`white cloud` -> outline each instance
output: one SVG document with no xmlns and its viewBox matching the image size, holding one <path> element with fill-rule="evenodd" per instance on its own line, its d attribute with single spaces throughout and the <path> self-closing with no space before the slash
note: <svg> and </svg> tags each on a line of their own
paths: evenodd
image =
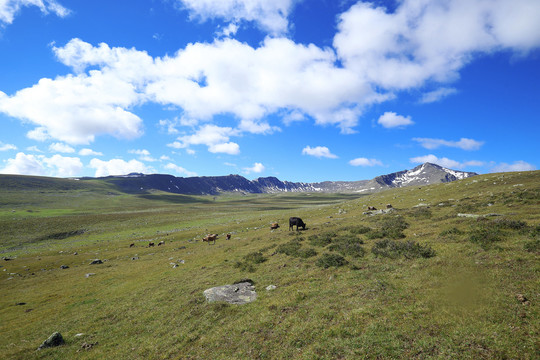
<svg viewBox="0 0 540 360">
<path fill-rule="evenodd" d="M 459 148 L 465 150 L 478 150 L 484 143 L 483 141 L 479 141 L 472 139 L 462 138 L 458 141 L 449 141 L 441 139 L 425 138 L 413 138 L 412 140 L 420 143 L 421 146 L 427 149 L 435 149 L 443 146 Z"/>
<path fill-rule="evenodd" d="M 72 147 L 66 144 L 60 143 L 52 143 L 49 147 L 49 151 L 53 152 L 68 153 L 74 153 L 75 151 L 76 150 Z"/>
<path fill-rule="evenodd" d="M 473 167 L 482 166 L 486 164 L 481 161 L 474 160 L 462 162 L 456 161 L 445 157 L 439 158 L 432 154 L 411 158 L 410 161 L 411 163 L 420 164 L 428 162 L 452 169 L 462 169 L 468 167 Z"/>
<path fill-rule="evenodd" d="M 150 153 L 148 150 L 144 149 L 131 149 L 133 150 L 128 150 L 128 153 L 139 155 L 139 160 L 150 162 L 159 161 L 151 156 L 150 157 Z"/>
<path fill-rule="evenodd" d="M 0 3 L 0 23 L 11 24 L 14 20 L 15 16 L 21 9 L 23 7 L 35 6 L 39 8 L 42 13 L 46 15 L 52 12 L 53 13 L 60 17 L 64 17 L 69 15 L 70 11 L 62 6 L 57 1 L 53 0 L 2 0 Z"/>
<path fill-rule="evenodd" d="M 12 159 L 8 159 L 6 167 L 0 171 L 0 173 L 7 174 L 33 175 L 44 176 L 67 177 L 76 176 L 82 171 L 83 165 L 79 158 L 73 157 L 64 157 L 58 154 L 48 158 L 43 155 L 33 155 L 20 152 Z"/>
<path fill-rule="evenodd" d="M 386 112 L 378 118 L 378 123 L 386 128 L 402 127 L 414 124 L 410 116 L 405 117 L 401 115 L 399 115 L 394 112 Z"/>
<path fill-rule="evenodd" d="M 456 93 L 457 93 L 457 89 L 453 88 L 443 88 L 445 87 L 423 94 L 421 100 L 420 98 L 420 103 L 431 103 L 439 101 L 446 97 L 447 97 Z"/>
<path fill-rule="evenodd" d="M 171 170 L 178 174 L 184 175 L 188 177 L 193 177 L 198 175 L 194 172 L 189 171 L 184 168 L 173 163 L 169 163 L 163 167 L 165 167 L 165 169 Z"/>
<path fill-rule="evenodd" d="M 26 150 L 29 151 L 41 153 L 44 151 L 42 151 L 36 146 L 30 146 L 29 148 L 28 146 Z"/>
<path fill-rule="evenodd" d="M 13 150 L 17 150 L 17 147 L 15 145 L 11 144 L 5 144 L 1 142 L 0 143 L 0 151 L 6 151 Z"/>
<path fill-rule="evenodd" d="M 93 151 L 92 149 L 86 148 L 84 148 L 79 151 L 79 155 L 84 156 L 102 156 L 103 154 L 104 153 Z"/>
<path fill-rule="evenodd" d="M 338 31 L 334 39 L 334 46 L 346 67 L 366 76 L 369 82 L 386 89 L 406 89 L 421 86 L 429 81 L 446 82 L 454 80 L 459 76 L 458 71 L 477 55 L 503 50 L 509 50 L 523 53 L 540 45 L 540 23 L 538 19 L 540 12 L 540 2 L 536 0 L 449 0 L 445 1 L 413 0 L 404 0 L 399 2 L 394 12 L 390 13 L 383 7 L 378 7 L 373 3 L 359 2 L 339 16 Z"/>
<path fill-rule="evenodd" d="M 127 161 L 120 159 L 114 159 L 107 161 L 103 161 L 95 158 L 90 161 L 89 167 L 96 169 L 95 176 L 98 177 L 102 177 L 112 175 L 124 175 L 135 172 L 136 173 L 151 173 L 153 169 L 148 167 L 143 163 L 137 160 L 133 160 Z"/>
<path fill-rule="evenodd" d="M 287 18 L 294 4 L 297 0 L 274 0 L 270 1 L 266 0 L 176 0 L 191 11 L 192 16 L 205 20 L 209 18 L 220 18 L 235 23 L 242 20 L 255 22 L 260 28 L 272 34 L 286 33 L 288 29 L 288 22 Z"/>
<path fill-rule="evenodd" d="M 493 172 L 506 172 L 525 171 L 529 171 L 536 170 L 536 166 L 533 165 L 521 160 L 517 161 L 516 161 L 512 164 L 505 163 L 501 163 L 497 165 L 490 170 Z"/>
<path fill-rule="evenodd" d="M 238 144 L 229 141 L 231 136 L 238 136 L 240 132 L 230 127 L 220 127 L 215 125 L 207 124 L 199 128 L 194 134 L 183 136 L 178 138 L 178 141 L 167 145 L 174 148 L 186 148 L 192 145 L 204 145 L 208 146 L 208 150 L 213 153 L 225 153 L 235 155 L 240 153 L 240 149 Z"/>
<path fill-rule="evenodd" d="M 381 166 L 383 165 L 381 161 L 375 159 L 361 158 L 357 158 L 350 161 L 349 160 L 349 164 L 353 166 L 371 166 L 369 167 L 376 166 Z"/>
<path fill-rule="evenodd" d="M 161 161 L 170 161 L 171 159 L 170 157 L 166 155 L 162 155 L 159 159 Z"/>
<path fill-rule="evenodd" d="M 265 170 L 265 166 L 261 163 L 257 163 L 257 162 L 251 167 L 249 167 L 243 168 L 245 174 L 256 173 L 260 173 L 264 171 Z"/>
<path fill-rule="evenodd" d="M 304 155 L 308 155 L 320 158 L 322 157 L 334 159 L 339 157 L 336 155 L 331 153 L 328 147 L 318 146 L 311 148 L 310 146 L 306 146 L 302 151 L 303 156 Z"/>
<path fill-rule="evenodd" d="M 229 24 L 218 32 L 217 33 L 218 37 L 219 36 L 229 37 L 236 34 L 239 28 L 238 24 L 234 23 L 231 23 Z"/>
</svg>

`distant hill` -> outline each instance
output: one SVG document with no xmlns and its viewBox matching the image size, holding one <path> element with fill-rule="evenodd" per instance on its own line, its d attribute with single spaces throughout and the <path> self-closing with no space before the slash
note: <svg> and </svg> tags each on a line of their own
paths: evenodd
<svg viewBox="0 0 540 360">
<path fill-rule="evenodd" d="M 172 193 L 193 195 L 216 194 L 226 192 L 249 193 L 313 192 L 324 192 L 328 193 L 345 192 L 374 192 L 397 187 L 426 185 L 453 181 L 466 178 L 478 174 L 471 172 L 465 172 L 448 169 L 431 163 L 425 163 L 412 169 L 379 176 L 371 180 L 365 180 L 348 182 L 344 181 L 330 181 L 315 183 L 309 183 L 282 181 L 275 177 L 261 177 L 251 181 L 239 175 L 218 176 L 210 177 L 190 177 L 186 178 L 160 174 L 147 175 L 138 173 L 134 173 L 123 176 L 110 176 L 99 179 L 114 185 L 122 191 L 130 193 L 142 193 L 151 190 L 158 190 Z M 80 180 L 88 180 L 94 178 L 84 178 Z"/>
<path fill-rule="evenodd" d="M 221 193 L 271 193 L 294 192 L 320 192 L 329 193 L 376 192 L 390 188 L 409 186 L 419 186 L 437 183 L 444 183 L 466 178 L 478 174 L 471 172 L 465 172 L 448 169 L 431 163 L 425 163 L 412 169 L 379 176 L 371 180 L 349 181 L 328 181 L 316 183 L 309 183 L 282 181 L 275 177 L 261 177 L 251 181 L 239 175 L 200 177 L 190 177 L 186 178 L 163 174 L 147 174 L 135 173 L 119 176 L 110 176 L 98 178 L 86 177 L 78 179 L 64 179 L 30 176 L 8 175 L 0 175 L 0 186 L 4 189 L 32 189 L 41 188 L 51 190 L 73 190 L 105 185 L 110 190 L 116 189 L 128 193 L 146 193 L 153 190 L 189 195 L 215 195 Z"/>
</svg>

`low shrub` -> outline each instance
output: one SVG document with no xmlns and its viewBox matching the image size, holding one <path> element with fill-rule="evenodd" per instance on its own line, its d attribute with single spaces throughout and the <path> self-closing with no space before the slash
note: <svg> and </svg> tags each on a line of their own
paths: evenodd
<svg viewBox="0 0 540 360">
<path fill-rule="evenodd" d="M 404 230 L 408 227 L 408 223 L 400 216 L 394 217 L 388 217 L 383 219 L 379 228 L 368 233 L 366 233 L 366 237 L 370 239 L 387 238 L 395 239 L 404 238 L 403 230 Z"/>
<path fill-rule="evenodd" d="M 442 231 L 439 235 L 441 236 L 445 236 L 462 235 L 464 232 L 461 230 L 455 227 L 448 229 Z"/>
<path fill-rule="evenodd" d="M 428 219 L 432 217 L 432 212 L 427 208 L 423 207 L 413 210 L 410 214 L 411 217 L 418 219 Z"/>
<path fill-rule="evenodd" d="M 318 235 L 313 235 L 309 237 L 309 240 L 312 245 L 317 246 L 323 247 L 328 245 L 328 244 L 332 243 L 332 238 L 336 237 L 337 236 L 335 232 L 328 232 Z"/>
<path fill-rule="evenodd" d="M 315 256 L 318 254 L 313 248 L 309 248 L 305 249 L 302 249 L 298 250 L 295 256 L 298 257 L 303 258 L 307 258 Z"/>
<path fill-rule="evenodd" d="M 362 257 L 364 256 L 366 251 L 365 250 L 360 244 L 361 243 L 336 243 L 338 244 L 333 244 L 328 247 L 328 250 L 333 251 L 339 252 L 343 255 L 350 256 L 357 258 Z"/>
<path fill-rule="evenodd" d="M 250 262 L 254 264 L 257 264 L 265 262 L 268 259 L 263 256 L 262 252 L 252 252 L 243 257 L 246 262 Z"/>
<path fill-rule="evenodd" d="M 402 256 L 409 259 L 422 257 L 427 258 L 434 257 L 436 254 L 434 250 L 427 245 L 422 245 L 412 241 L 402 242 L 385 239 L 376 242 L 370 251 L 377 257 L 379 256 L 391 258 L 397 258 Z"/>
<path fill-rule="evenodd" d="M 478 227 L 471 230 L 469 234 L 469 241 L 479 245 L 485 250 L 491 249 L 495 243 L 503 240 L 503 235 L 500 229 L 488 225 Z"/>
<path fill-rule="evenodd" d="M 527 227 L 527 223 L 523 221 L 517 220 L 513 220 L 504 218 L 501 218 L 497 219 L 492 221 L 492 222 L 497 228 L 502 229 L 521 230 Z"/>
<path fill-rule="evenodd" d="M 369 227 L 362 225 L 359 225 L 355 226 L 351 226 L 343 229 L 348 231 L 352 234 L 358 235 L 365 234 L 371 231 L 372 229 Z"/>
<path fill-rule="evenodd" d="M 524 250 L 526 250 L 528 252 L 536 253 L 540 253 L 540 239 L 538 236 L 537 238 L 527 242 L 524 245 Z"/>
<path fill-rule="evenodd" d="M 278 246 L 276 250 L 277 253 L 285 254 L 289 256 L 296 256 L 301 246 L 300 242 L 292 241 Z"/>
<path fill-rule="evenodd" d="M 340 267 L 348 264 L 347 260 L 342 256 L 337 254 L 333 254 L 325 253 L 317 260 L 316 265 L 323 268 L 336 267 Z"/>
</svg>

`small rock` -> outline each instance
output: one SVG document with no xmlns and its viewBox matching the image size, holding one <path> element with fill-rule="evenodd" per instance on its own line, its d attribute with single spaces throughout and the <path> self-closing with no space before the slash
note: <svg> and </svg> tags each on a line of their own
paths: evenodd
<svg viewBox="0 0 540 360">
<path fill-rule="evenodd" d="M 270 285 L 266 287 L 267 292 L 268 291 L 275 290 L 277 287 L 274 285 Z"/>
<path fill-rule="evenodd" d="M 91 265 L 96 264 L 103 264 L 103 261 L 99 259 L 96 259 L 94 260 L 90 263 Z"/>
<path fill-rule="evenodd" d="M 98 342 L 94 343 L 88 343 L 84 342 L 81 346 L 81 347 L 82 348 L 77 351 L 84 350 L 88 350 L 92 348 L 94 346 L 98 344 Z"/>
<path fill-rule="evenodd" d="M 57 346 L 62 345 L 65 343 L 63 338 L 61 334 L 59 332 L 55 332 L 37 348 L 40 350 L 44 348 L 52 347 L 56 347 Z"/>
<path fill-rule="evenodd" d="M 87 278 L 89 278 L 91 276 L 97 275 L 94 273 L 88 273 L 84 276 Z"/>
<path fill-rule="evenodd" d="M 73 255 L 78 255 L 78 253 L 76 252 L 74 252 Z"/>
<path fill-rule="evenodd" d="M 530 304 L 527 298 L 522 294 L 516 294 L 516 298 L 524 305 L 528 305 Z"/>
<path fill-rule="evenodd" d="M 139 260 L 139 257 L 137 256 L 133 257 L 132 256 L 131 260 Z"/>
<path fill-rule="evenodd" d="M 480 217 L 480 215 L 474 214 L 468 214 L 462 213 L 458 213 L 457 216 L 460 217 L 472 218 L 476 218 Z"/>
<path fill-rule="evenodd" d="M 84 333 L 79 333 L 75 335 L 73 336 L 75 337 L 80 337 L 84 336 Z"/>
<path fill-rule="evenodd" d="M 66 265 L 61 265 L 60 268 L 63 269 L 67 269 L 70 267 Z"/>
</svg>

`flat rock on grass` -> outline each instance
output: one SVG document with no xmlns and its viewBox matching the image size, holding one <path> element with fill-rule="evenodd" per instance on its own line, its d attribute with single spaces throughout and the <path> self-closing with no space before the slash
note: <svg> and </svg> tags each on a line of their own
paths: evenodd
<svg viewBox="0 0 540 360">
<path fill-rule="evenodd" d="M 56 347 L 57 346 L 62 345 L 65 343 L 63 338 L 61 334 L 59 332 L 55 332 L 37 348 L 40 350 L 44 348 L 52 347 Z"/>
<path fill-rule="evenodd" d="M 225 285 L 212 288 L 208 289 L 203 292 L 208 302 L 223 301 L 232 304 L 240 304 L 238 305 L 249 303 L 255 301 L 257 295 L 254 287 L 251 282 L 241 282 L 236 284 L 230 285 Z"/>
</svg>

